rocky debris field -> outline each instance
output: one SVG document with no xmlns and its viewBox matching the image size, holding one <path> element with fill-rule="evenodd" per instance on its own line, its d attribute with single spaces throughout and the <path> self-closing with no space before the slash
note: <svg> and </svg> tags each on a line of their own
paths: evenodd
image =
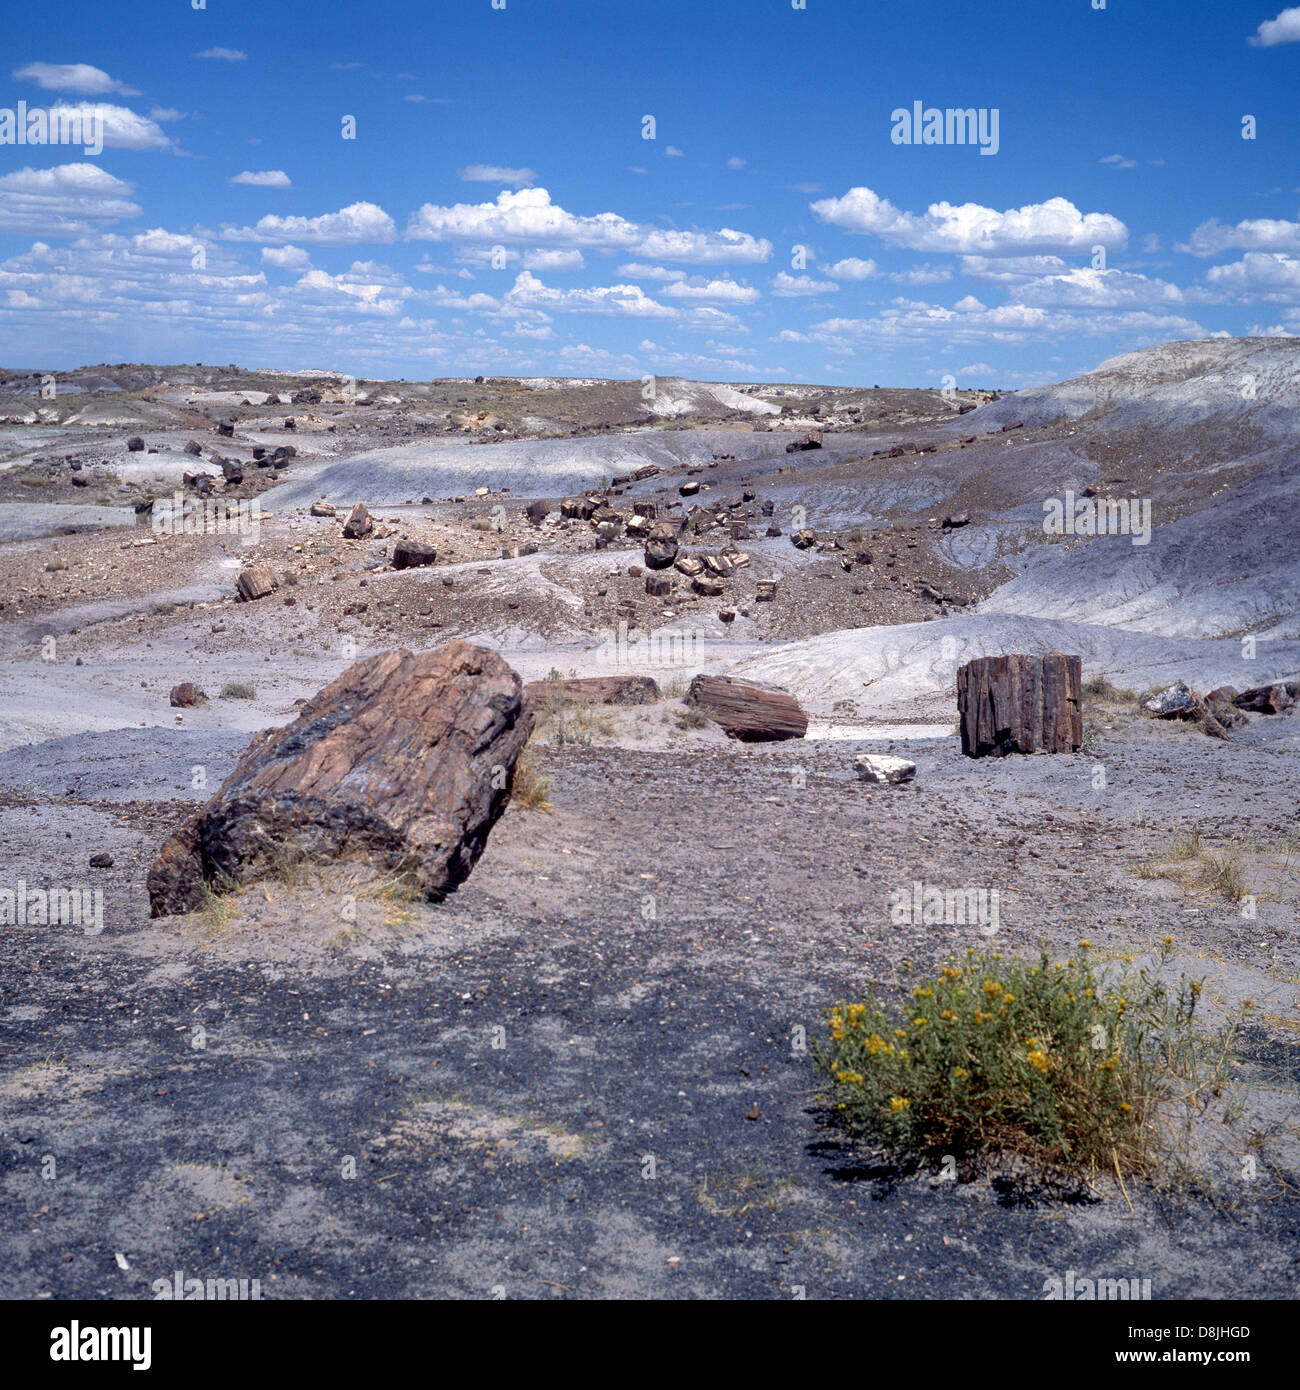
<svg viewBox="0 0 1300 1390">
<path fill-rule="evenodd" d="M 1294 431 L 1300 409 L 1300 342 L 1231 340 L 1117 358 L 1078 382 L 1014 394 L 707 383 L 478 379 L 360 383 L 333 373 L 126 365 L 0 373 L 0 848 L 3 1145 L 0 1288 L 8 1297 L 141 1297 L 173 1270 L 259 1277 L 266 1297 L 795 1297 L 1034 1298 L 1068 1270 L 1152 1280 L 1154 1298 L 1288 1298 L 1297 1276 L 1300 636 Z M 972 946 L 1026 952 L 1091 940 L 1101 961 L 1142 960 L 1169 935 L 1213 1022 L 1252 1002 L 1229 1081 L 1162 1174 L 1053 1190 L 1008 1167 L 904 1171 L 841 1137 L 821 1103 L 811 1056 L 830 1005 Z M 958 670 L 984 657 L 1054 672 L 1067 654 L 1068 723 L 1025 727 L 1054 753 L 966 758 L 958 734 Z M 904 921 L 890 904 L 915 885 L 998 894 L 998 921 Z M 486 650 L 504 684 L 439 705 L 428 672 L 461 642 Z M 1045 502 L 1125 500 L 1147 537 L 1047 529 Z M 52 926 L 16 909 L 20 889 L 75 889 L 87 920 Z M 365 672 L 413 672 L 395 700 L 368 699 Z M 436 870 L 417 892 L 394 868 L 415 845 Z M 1270 388 L 1249 411 L 1229 387 L 1246 363 Z M 217 895 L 222 845 L 257 870 Z M 977 740 L 981 752 L 1007 749 L 1001 716 Z"/>
</svg>

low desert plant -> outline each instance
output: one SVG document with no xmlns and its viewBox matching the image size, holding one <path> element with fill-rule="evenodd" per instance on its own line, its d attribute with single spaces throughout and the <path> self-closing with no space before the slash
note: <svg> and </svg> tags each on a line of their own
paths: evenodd
<svg viewBox="0 0 1300 1390">
<path fill-rule="evenodd" d="M 1201 876 L 1205 885 L 1232 903 L 1240 902 L 1245 896 L 1246 887 L 1241 864 L 1235 855 L 1210 853 L 1205 856 L 1201 865 Z"/>
<path fill-rule="evenodd" d="M 1156 1164 L 1169 1103 L 1204 1086 L 1204 1064 L 1227 1053 L 1222 1036 L 1208 1037 L 1194 1019 L 1202 987 L 1182 977 L 1170 985 L 1161 977 L 1172 953 L 1172 938 L 1164 938 L 1152 966 L 1134 974 L 1094 970 L 1085 941 L 1067 959 L 1054 961 L 1044 945 L 1037 961 L 969 951 L 911 989 L 904 1003 L 892 1008 L 873 993 L 857 1004 L 841 1002 L 829 1013 L 829 1037 L 816 1053 L 840 1122 L 849 1134 L 874 1140 L 901 1157 L 1014 1154 L 1046 1170 L 1114 1168 L 1143 1171 Z"/>
<path fill-rule="evenodd" d="M 256 698 L 256 691 L 253 686 L 240 682 L 230 682 L 222 686 L 219 697 L 226 699 L 237 699 L 252 700 Z"/>
<path fill-rule="evenodd" d="M 548 778 L 541 773 L 535 759 L 526 751 L 516 761 L 511 786 L 511 804 L 519 808 L 551 813 L 554 807 L 549 799 L 550 782 Z"/>
<path fill-rule="evenodd" d="M 1128 689 L 1115 686 L 1105 672 L 1100 672 L 1083 683 L 1083 694 L 1095 703 L 1117 705 L 1136 706 L 1140 699 L 1138 692 Z"/>
</svg>

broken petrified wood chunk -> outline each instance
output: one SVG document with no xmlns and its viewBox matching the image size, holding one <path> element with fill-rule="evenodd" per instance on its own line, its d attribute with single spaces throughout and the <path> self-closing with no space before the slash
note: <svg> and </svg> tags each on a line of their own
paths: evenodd
<svg viewBox="0 0 1300 1390">
<path fill-rule="evenodd" d="M 802 550 L 811 548 L 816 543 L 816 534 L 810 529 L 805 528 L 793 533 L 790 540 L 794 546 Z"/>
<path fill-rule="evenodd" d="M 526 518 L 531 525 L 538 526 L 544 522 L 551 509 L 551 502 L 546 499 L 536 499 L 528 504 L 525 510 Z"/>
<path fill-rule="evenodd" d="M 1282 714 L 1293 706 L 1300 691 L 1300 682 L 1280 682 L 1270 685 L 1251 688 L 1232 698 L 1232 703 L 1239 709 L 1268 714 Z"/>
<path fill-rule="evenodd" d="M 789 453 L 819 449 L 822 448 L 822 435 L 820 430 L 813 430 L 802 437 L 787 444 L 785 451 Z"/>
<path fill-rule="evenodd" d="M 914 779 L 918 766 L 910 760 L 891 755 L 862 753 L 856 756 L 853 765 L 860 779 L 868 782 L 880 784 L 899 785 Z"/>
<path fill-rule="evenodd" d="M 978 658 L 958 668 L 957 693 L 963 752 L 972 757 L 1021 753 L 1077 751 L 1082 743 L 1081 658 L 1054 652 L 1043 656 L 1016 654 Z"/>
<path fill-rule="evenodd" d="M 515 762 L 533 726 L 519 677 L 497 653 L 462 641 L 428 652 L 391 651 L 357 662 L 305 704 L 294 723 L 257 734 L 228 780 L 202 810 L 163 845 L 147 879 L 153 917 L 191 911 L 201 904 L 206 890 L 251 881 L 296 856 L 318 861 L 353 859 L 407 876 L 430 898 L 440 898 L 468 876 L 508 798 Z"/>
<path fill-rule="evenodd" d="M 373 519 L 363 503 L 358 502 L 350 512 L 344 524 L 342 532 L 344 538 L 351 539 L 361 539 L 372 532 L 374 526 Z"/>
<path fill-rule="evenodd" d="M 727 735 L 740 741 L 775 741 L 804 737 L 809 722 L 794 696 L 776 688 L 730 677 L 699 675 L 693 679 L 685 702 L 695 707 L 720 726 Z"/>
<path fill-rule="evenodd" d="M 276 589 L 276 582 L 271 572 L 262 566 L 249 566 L 240 571 L 236 579 L 236 586 L 239 597 L 244 601 L 253 601 L 269 596 Z"/>
<path fill-rule="evenodd" d="M 649 595 L 655 597 L 665 597 L 671 593 L 672 585 L 671 578 L 665 574 L 650 574 L 645 577 L 645 592 Z"/>
<path fill-rule="evenodd" d="M 326 501 L 317 501 L 312 503 L 309 509 L 309 514 L 313 517 L 336 518 L 336 508 L 333 503 Z"/>
<path fill-rule="evenodd" d="M 170 705 L 174 707 L 186 708 L 194 706 L 206 700 L 204 692 L 192 682 L 186 681 L 172 687 L 169 696 Z"/>
<path fill-rule="evenodd" d="M 563 679 L 552 679 L 530 682 L 524 687 L 525 698 L 535 705 L 551 702 L 561 703 L 565 702 L 628 705 L 643 705 L 660 700 L 660 690 L 655 680 L 647 676 L 619 675 L 610 676 Z"/>
<path fill-rule="evenodd" d="M 437 554 L 436 549 L 428 544 L 409 540 L 399 540 L 394 546 L 392 557 L 392 568 L 399 570 L 432 565 L 436 562 Z"/>
<path fill-rule="evenodd" d="M 718 580 L 700 574 L 692 580 L 692 588 L 697 594 L 707 597 L 717 597 L 722 595 L 724 591 L 722 583 Z"/>
<path fill-rule="evenodd" d="M 647 568 L 653 570 L 665 569 L 674 564 L 678 557 L 677 530 L 673 523 L 666 521 L 658 521 L 651 528 L 645 543 L 644 561 Z"/>
</svg>

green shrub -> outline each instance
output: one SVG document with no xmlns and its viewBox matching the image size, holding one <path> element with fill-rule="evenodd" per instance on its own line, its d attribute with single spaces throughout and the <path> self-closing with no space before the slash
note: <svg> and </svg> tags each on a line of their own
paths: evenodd
<svg viewBox="0 0 1300 1390">
<path fill-rule="evenodd" d="M 240 699 L 251 700 L 256 698 L 256 691 L 253 686 L 240 682 L 234 682 L 223 685 L 220 693 L 222 699 Z"/>
<path fill-rule="evenodd" d="M 1037 962 L 972 951 L 914 987 L 904 1004 L 893 1010 L 873 994 L 861 1003 L 840 1003 L 829 1014 L 829 1039 L 816 1050 L 839 1121 L 847 1132 L 882 1144 L 899 1156 L 1017 1154 L 1047 1169 L 1123 1165 L 1134 1172 L 1150 1168 L 1157 1153 L 1161 1106 L 1190 1089 L 1179 1082 L 1196 1071 L 1204 1042 L 1193 1022 L 1201 985 L 1182 978 L 1171 989 L 1159 977 L 1171 953 L 1172 938 L 1166 938 L 1150 971 L 1095 974 L 1085 942 L 1066 960 L 1053 962 L 1044 946 Z"/>
</svg>

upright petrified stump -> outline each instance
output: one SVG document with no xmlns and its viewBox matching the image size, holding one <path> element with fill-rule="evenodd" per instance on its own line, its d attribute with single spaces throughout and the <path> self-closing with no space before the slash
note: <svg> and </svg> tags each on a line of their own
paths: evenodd
<svg viewBox="0 0 1300 1390">
<path fill-rule="evenodd" d="M 695 707 L 720 726 L 727 735 L 740 741 L 774 741 L 805 737 L 809 720 L 793 695 L 771 687 L 730 677 L 698 675 L 692 681 L 685 702 Z"/>
<path fill-rule="evenodd" d="M 533 726 L 519 676 L 493 651 L 459 641 L 420 655 L 397 649 L 357 662 L 308 702 L 292 725 L 258 734 L 220 790 L 194 818 L 164 843 L 147 879 L 153 917 L 190 911 L 201 903 L 206 885 L 218 889 L 259 877 L 284 859 L 358 859 L 409 875 L 430 898 L 440 898 L 469 874 L 508 798 L 514 764 Z"/>
<path fill-rule="evenodd" d="M 957 693 L 963 751 L 968 757 L 1043 752 L 1053 753 L 1078 751 L 1082 743 L 1081 657 L 1054 652 L 1041 656 L 1013 654 L 975 659 L 960 667 L 957 674 Z"/>
</svg>

